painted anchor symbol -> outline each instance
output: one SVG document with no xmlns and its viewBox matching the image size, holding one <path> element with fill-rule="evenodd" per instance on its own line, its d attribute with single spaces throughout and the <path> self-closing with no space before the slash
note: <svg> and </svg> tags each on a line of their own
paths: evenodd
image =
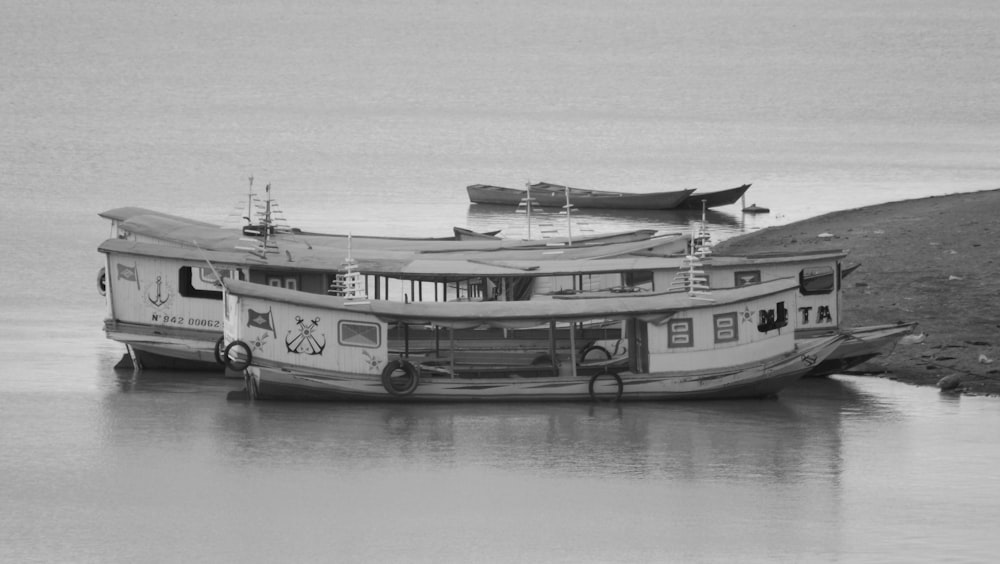
<svg viewBox="0 0 1000 564">
<path fill-rule="evenodd" d="M 317 317 L 308 323 L 299 316 L 296 316 L 296 322 L 298 326 L 298 335 L 292 336 L 291 330 L 285 340 L 286 348 L 289 353 L 313 355 L 322 355 L 326 345 L 326 341 L 325 334 L 316 335 L 315 331 L 321 318 Z"/>
<path fill-rule="evenodd" d="M 147 299 L 156 307 L 160 307 L 166 303 L 171 297 L 169 293 L 164 297 L 162 294 L 162 277 L 157 275 L 156 282 L 156 295 L 155 299 L 152 297 L 147 295 Z"/>
</svg>

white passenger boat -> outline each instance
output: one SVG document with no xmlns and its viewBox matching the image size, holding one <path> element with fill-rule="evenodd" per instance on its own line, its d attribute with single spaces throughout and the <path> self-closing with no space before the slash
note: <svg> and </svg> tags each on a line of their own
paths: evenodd
<svg viewBox="0 0 1000 564">
<path fill-rule="evenodd" d="M 337 293 L 336 283 L 343 272 L 341 252 L 287 240 L 267 253 L 206 251 L 193 247 L 110 238 L 98 248 L 105 256 L 107 277 L 100 284 L 107 300 L 105 335 L 126 345 L 128 363 L 133 367 L 208 370 L 222 370 L 216 346 L 222 335 L 222 291 L 206 261 L 213 261 L 222 276 L 317 294 Z M 499 251 L 468 253 L 418 253 L 360 252 L 356 262 L 368 295 L 379 300 L 416 301 L 520 301 L 542 296 L 605 290 L 639 293 L 658 292 L 676 287 L 689 265 L 685 256 L 663 257 L 628 254 L 602 258 L 568 259 L 539 250 L 522 255 L 534 258 L 517 259 L 517 253 Z M 893 330 L 868 331 L 864 328 L 849 329 L 841 318 L 840 275 L 845 251 L 820 251 L 802 254 L 766 253 L 740 257 L 708 256 L 700 266 L 704 286 L 714 291 L 784 277 L 799 279 L 799 296 L 790 321 L 799 340 L 827 336 L 849 330 L 854 338 L 831 356 L 825 369 L 845 370 L 884 350 L 912 328 L 912 324 Z M 589 346 L 595 357 L 614 356 L 617 339 L 588 333 L 580 351 Z"/>
<path fill-rule="evenodd" d="M 112 221 L 112 237 L 98 248 L 107 257 L 98 279 L 99 290 L 107 297 L 106 335 L 126 345 L 127 353 L 121 367 L 221 370 L 222 360 L 219 353 L 223 312 L 221 286 L 206 261 L 219 265 L 219 275 L 318 294 L 338 292 L 336 285 L 343 272 L 342 257 L 352 256 L 370 297 L 406 301 L 518 301 L 540 296 L 612 289 L 619 292 L 652 292 L 668 290 L 691 275 L 692 261 L 697 261 L 699 283 L 706 289 L 723 289 L 785 277 L 799 278 L 799 304 L 791 319 L 798 339 L 833 335 L 844 330 L 840 317 L 840 279 L 857 266 L 841 268 L 846 251 L 820 251 L 802 254 L 762 253 L 740 257 L 682 254 L 691 240 L 705 243 L 707 233 L 654 235 L 649 233 L 591 238 L 574 245 L 521 242 L 520 246 L 501 246 L 489 240 L 483 245 L 457 245 L 452 241 L 376 238 L 361 239 L 354 251 L 354 237 L 275 230 L 268 207 L 260 222 L 241 231 L 138 208 L 121 208 L 101 214 Z M 851 346 L 844 345 L 829 358 L 823 370 L 844 370 L 887 348 L 913 327 L 911 323 L 903 328 L 852 328 Z M 581 348 L 596 355 L 615 356 L 621 340 L 586 334 L 591 339 Z"/>
<path fill-rule="evenodd" d="M 591 292 L 512 302 L 403 302 L 365 299 L 355 282 L 346 296 L 321 296 L 228 279 L 224 282 L 226 299 L 224 358 L 232 370 L 245 369 L 247 392 L 256 399 L 403 401 L 660 400 L 759 397 L 775 394 L 829 356 L 844 337 L 840 335 L 797 341 L 788 317 L 797 307 L 799 280 L 784 279 L 711 292 L 709 297 L 693 290 L 641 293 Z M 583 327 L 610 324 L 628 344 L 626 357 L 604 361 L 579 362 L 576 333 Z M 417 350 L 409 347 L 408 327 L 436 335 L 431 348 Z M 504 337 L 491 339 L 488 350 L 479 345 L 476 332 L 486 328 L 501 329 Z M 541 327 L 547 335 L 542 340 L 534 336 Z M 521 337 L 520 330 L 532 331 L 532 338 Z"/>
</svg>

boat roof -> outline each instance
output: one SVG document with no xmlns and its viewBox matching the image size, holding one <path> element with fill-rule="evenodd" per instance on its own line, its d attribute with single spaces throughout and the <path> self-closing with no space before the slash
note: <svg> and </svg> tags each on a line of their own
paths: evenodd
<svg viewBox="0 0 1000 564">
<path fill-rule="evenodd" d="M 708 299 L 679 292 L 616 294 L 607 292 L 589 294 L 585 296 L 555 296 L 537 300 L 511 301 L 394 302 L 381 300 L 359 301 L 333 296 L 314 294 L 229 279 L 225 280 L 224 285 L 230 294 L 275 302 L 334 310 L 373 314 L 386 322 L 401 322 L 411 324 L 431 324 L 454 328 L 482 326 L 505 327 L 528 327 L 555 321 L 571 322 L 598 318 L 613 319 L 639 318 L 651 322 L 662 322 L 678 312 L 688 310 L 719 307 L 794 291 L 799 286 L 796 278 L 783 278 L 776 280 L 730 289 L 712 291 Z"/>
<path fill-rule="evenodd" d="M 268 237 L 269 241 L 285 244 L 299 242 L 308 246 L 327 246 L 346 250 L 349 243 L 354 248 L 375 248 L 389 250 L 412 250 L 449 252 L 458 250 L 535 249 L 554 247 L 586 247 L 612 244 L 619 239 L 624 242 L 652 240 L 658 237 L 683 237 L 678 232 L 658 235 L 655 229 L 641 229 L 578 237 L 570 241 L 567 237 L 541 240 L 529 240 L 486 238 L 465 239 L 443 238 L 417 238 L 361 236 L 307 232 L 292 228 L 289 232 L 280 232 Z M 249 235 L 244 235 L 241 228 L 227 227 L 138 207 L 121 207 L 98 213 L 100 217 L 118 222 L 121 229 L 137 235 L 152 238 L 179 245 L 195 246 L 205 249 L 225 251 L 244 246 Z"/>
<path fill-rule="evenodd" d="M 107 210 L 98 214 L 102 218 L 119 222 L 128 220 L 138 216 L 158 216 L 189 224 L 210 227 L 218 227 L 217 225 L 184 217 L 138 207 L 127 206 Z"/>
<path fill-rule="evenodd" d="M 443 281 L 483 277 L 532 277 L 595 274 L 680 269 L 687 266 L 684 256 L 653 256 L 626 254 L 605 257 L 556 259 L 540 256 L 534 259 L 511 259 L 508 252 L 419 253 L 359 250 L 351 254 L 358 272 L 412 280 Z M 107 239 L 98 248 L 99 252 L 126 254 L 179 260 L 191 263 L 210 263 L 224 268 L 244 266 L 254 269 L 294 270 L 328 272 L 341 271 L 346 267 L 347 254 L 337 250 L 299 245 L 293 248 L 287 247 L 280 252 L 257 254 L 235 250 L 219 251 L 174 245 L 138 242 L 119 239 Z M 802 253 L 762 253 L 745 256 L 708 256 L 700 262 L 707 267 L 756 268 L 779 264 L 791 264 L 840 260 L 848 254 L 843 249 Z"/>
</svg>

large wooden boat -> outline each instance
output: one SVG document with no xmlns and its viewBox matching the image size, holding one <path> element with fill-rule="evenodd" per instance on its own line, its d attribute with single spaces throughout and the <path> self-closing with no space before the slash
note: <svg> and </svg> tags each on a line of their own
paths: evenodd
<svg viewBox="0 0 1000 564">
<path fill-rule="evenodd" d="M 706 191 L 696 190 L 685 198 L 677 207 L 678 209 L 697 210 L 719 207 L 736 203 L 742 198 L 751 185 L 748 183 L 738 187 L 714 191 Z"/>
<path fill-rule="evenodd" d="M 347 252 L 290 238 L 249 251 L 223 251 L 168 244 L 152 236 L 152 242 L 131 238 L 106 240 L 99 248 L 107 260 L 99 283 L 107 299 L 106 336 L 124 344 L 132 367 L 221 370 L 216 344 L 222 335 L 222 291 L 206 260 L 216 265 L 222 276 L 318 294 L 336 292 Z M 689 264 L 686 256 L 650 256 L 646 251 L 649 241 L 580 248 L 474 251 L 392 252 L 380 250 L 356 251 L 354 257 L 369 297 L 405 301 L 519 301 L 541 296 L 608 290 L 623 292 L 659 292 L 675 287 Z M 802 340 L 846 330 L 840 316 L 840 282 L 845 251 L 820 251 L 806 254 L 762 253 L 740 257 L 710 256 L 701 261 L 705 288 L 716 290 L 784 277 L 797 277 L 800 282 L 798 308 L 792 317 L 795 335 Z M 868 359 L 867 352 L 850 357 L 847 349 L 833 353 L 842 368 Z M 615 348 L 615 339 L 594 337 L 589 345 L 598 352 Z"/>
<path fill-rule="evenodd" d="M 573 245 L 530 242 L 504 247 L 491 240 L 462 245 L 434 240 L 362 238 L 352 256 L 353 237 L 277 231 L 266 220 L 241 231 L 138 208 L 121 208 L 101 214 L 112 221 L 112 238 L 99 246 L 107 260 L 98 277 L 99 289 L 108 297 L 105 330 L 109 338 L 125 343 L 131 367 L 217 369 L 222 364 L 216 346 L 221 335 L 222 296 L 217 276 L 206 267 L 207 261 L 223 265 L 220 275 L 314 293 L 336 293 L 345 256 L 359 265 L 368 293 L 375 298 L 415 301 L 479 300 L 484 301 L 519 301 L 542 295 L 606 289 L 622 291 L 662 291 L 675 285 L 691 255 L 677 255 L 694 239 L 703 250 L 707 234 L 653 236 L 653 232 L 599 235 Z M 766 253 L 743 257 L 707 257 L 700 277 L 705 288 L 727 288 L 794 275 L 800 279 L 800 308 L 794 324 L 797 337 L 804 339 L 842 330 L 839 313 L 840 279 L 855 267 L 842 270 L 840 262 L 846 252 L 821 252 L 802 255 Z M 858 350 L 857 359 L 866 360 L 870 353 Z M 859 329 L 857 335 L 880 334 Z M 839 358 L 844 367 L 852 358 Z M 604 350 L 599 343 L 590 348 Z"/>
<path fill-rule="evenodd" d="M 623 241 L 607 236 L 601 244 L 568 245 L 480 246 L 457 247 L 453 245 L 405 248 L 377 245 L 353 250 L 350 238 L 336 241 L 307 237 L 278 237 L 242 238 L 215 227 L 183 224 L 178 227 L 135 229 L 138 220 L 118 226 L 117 231 L 127 236 L 105 240 L 97 249 L 107 257 L 98 274 L 98 287 L 107 299 L 106 336 L 126 345 L 128 362 L 132 367 L 207 370 L 221 369 L 213 345 L 221 334 L 221 292 L 205 260 L 224 265 L 223 275 L 315 293 L 326 293 L 337 278 L 337 268 L 350 254 L 378 272 L 388 265 L 403 265 L 426 260 L 436 263 L 523 260 L 543 263 L 561 259 L 599 259 L 625 255 L 639 251 L 683 249 L 687 240 L 678 233 Z M 419 278 L 402 276 L 414 287 L 409 294 L 448 297 L 450 278 L 427 276 L 441 282 L 416 283 Z M 464 298 L 482 291 L 478 285 L 467 280 L 460 288 L 456 282 L 450 291 L 451 298 Z M 374 295 L 389 295 L 389 283 L 385 276 L 371 278 Z M 143 221 L 155 218 L 158 226 L 162 216 L 143 216 Z M 174 240 L 195 242 L 176 244 Z"/>
<path fill-rule="evenodd" d="M 526 190 L 481 184 L 475 184 L 467 186 L 470 203 L 517 206 L 530 197 L 532 205 L 553 208 L 561 208 L 569 204 L 580 209 L 662 210 L 674 209 L 679 205 L 692 193 L 694 189 L 647 193 L 636 193 L 575 188 L 543 182 L 532 184 Z"/>
<path fill-rule="evenodd" d="M 835 349 L 842 335 L 797 342 L 788 323 L 789 312 L 797 308 L 798 280 L 784 279 L 713 292 L 710 299 L 684 291 L 645 293 L 592 292 L 515 302 L 478 301 L 431 303 L 370 300 L 352 292 L 343 297 L 320 296 L 229 279 L 224 282 L 226 299 L 224 358 L 232 370 L 245 369 L 247 393 L 254 399 L 357 400 L 374 401 L 526 401 L 665 400 L 758 397 L 775 394 L 821 362 Z M 579 363 L 575 335 L 582 325 L 617 324 L 629 351 L 623 359 Z M 489 350 L 464 348 L 462 342 L 484 327 L 503 329 L 504 338 L 491 341 Z M 411 326 L 438 334 L 432 349 L 411 349 L 405 330 Z M 546 327 L 548 339 L 521 339 L 518 329 Z M 391 342 L 390 328 L 402 328 L 402 342 Z"/>
</svg>

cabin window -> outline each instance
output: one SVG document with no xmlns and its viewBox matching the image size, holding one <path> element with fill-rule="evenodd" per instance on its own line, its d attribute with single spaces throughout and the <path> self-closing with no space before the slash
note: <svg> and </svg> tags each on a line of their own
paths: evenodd
<svg viewBox="0 0 1000 564">
<path fill-rule="evenodd" d="M 381 327 L 377 324 L 348 321 L 341 321 L 338 328 L 339 342 L 342 346 L 347 346 L 371 348 L 376 348 L 380 346 Z"/>
<path fill-rule="evenodd" d="M 734 312 L 721 314 L 714 315 L 714 323 L 715 343 L 724 343 L 737 342 L 739 339 L 738 313 Z"/>
<path fill-rule="evenodd" d="M 215 276 L 210 269 L 204 268 L 195 268 L 187 266 L 179 268 L 179 293 L 185 297 L 219 300 L 223 300 L 223 294 L 216 282 Z M 220 271 L 220 276 L 224 272 L 231 273 L 230 271 Z"/>
<path fill-rule="evenodd" d="M 824 266 L 822 267 L 811 267 L 803 269 L 800 273 L 800 291 L 803 295 L 822 294 L 828 294 L 835 290 L 835 283 L 834 268 L 830 266 Z"/>
<path fill-rule="evenodd" d="M 296 276 L 276 276 L 272 275 L 267 277 L 267 284 L 273 287 L 281 287 L 292 290 L 298 290 L 299 286 L 298 279 Z"/>
<path fill-rule="evenodd" d="M 626 271 L 623 276 L 623 285 L 629 287 L 646 287 L 652 290 L 653 288 L 653 275 L 652 271 Z"/>
<path fill-rule="evenodd" d="M 734 274 L 734 287 L 739 287 L 752 284 L 757 284 L 761 283 L 761 275 L 760 270 L 753 270 L 749 271 L 736 271 Z"/>
<path fill-rule="evenodd" d="M 677 319 L 671 319 L 667 322 L 668 336 L 668 348 L 694 347 L 693 328 L 693 320 L 689 318 L 679 318 Z"/>
</svg>

